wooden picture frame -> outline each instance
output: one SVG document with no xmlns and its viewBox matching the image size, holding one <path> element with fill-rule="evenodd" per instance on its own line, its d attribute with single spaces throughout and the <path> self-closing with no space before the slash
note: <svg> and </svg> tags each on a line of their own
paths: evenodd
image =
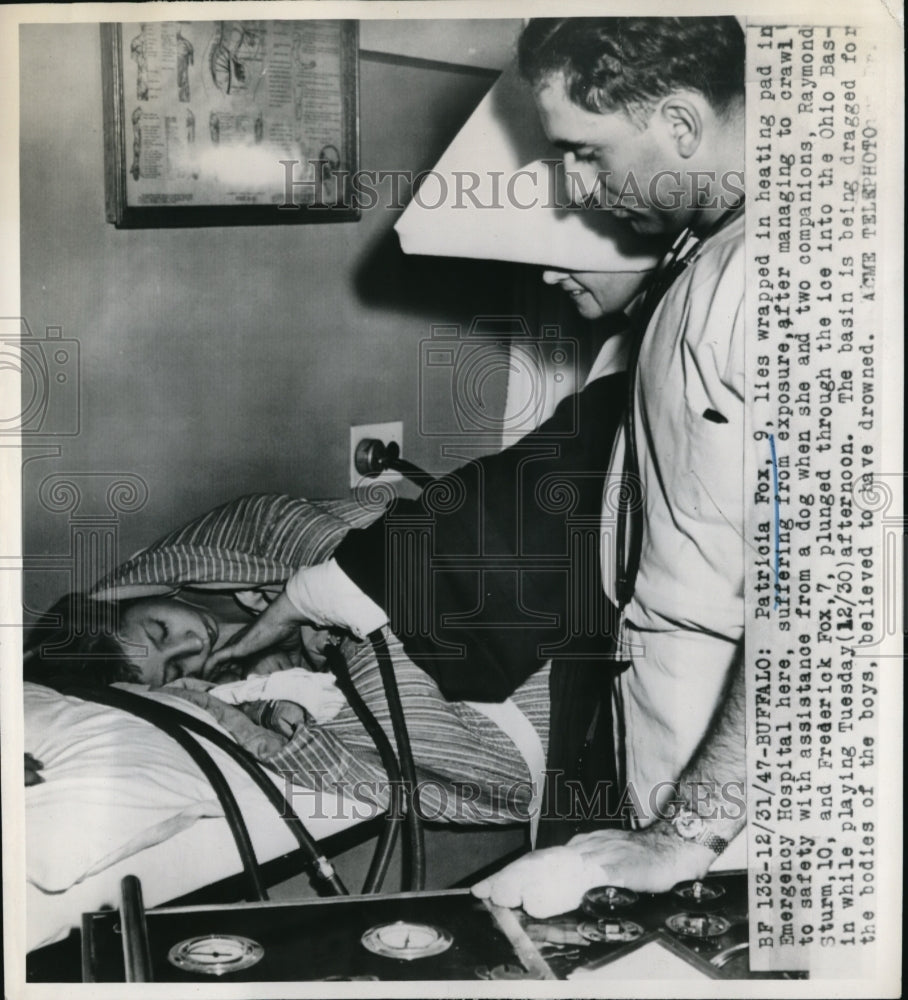
<svg viewBox="0 0 908 1000">
<path fill-rule="evenodd" d="M 359 167 L 358 21 L 353 20 L 187 21 L 101 24 L 106 215 L 119 228 L 258 225 L 354 221 L 361 215 L 352 198 L 353 178 Z"/>
</svg>

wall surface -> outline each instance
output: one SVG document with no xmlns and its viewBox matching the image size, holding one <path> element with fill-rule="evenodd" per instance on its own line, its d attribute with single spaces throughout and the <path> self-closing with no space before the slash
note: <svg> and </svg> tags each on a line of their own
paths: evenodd
<svg viewBox="0 0 908 1000">
<path fill-rule="evenodd" d="M 346 495 L 350 424 L 403 419 L 405 454 L 436 472 L 452 466 L 438 439 L 419 437 L 420 419 L 450 401 L 420 392 L 420 344 L 435 323 L 467 327 L 473 316 L 519 312 L 541 321 L 541 303 L 561 314 L 531 268 L 483 262 L 414 258 L 401 254 L 392 226 L 400 212 L 381 204 L 355 223 L 199 229 L 118 230 L 105 221 L 99 31 L 96 25 L 24 25 L 21 34 L 21 254 L 23 314 L 36 337 L 52 326 L 78 343 L 79 374 L 55 404 L 78 409 L 78 434 L 27 448 L 23 479 L 25 600 L 28 611 L 41 611 L 66 589 L 92 583 L 92 562 L 71 553 L 79 518 L 107 516 L 118 549 L 98 558 L 102 562 L 126 556 L 171 527 L 233 496 L 260 491 L 319 497 Z M 490 73 L 387 56 L 361 58 L 361 164 L 368 169 L 419 171 L 432 166 L 491 84 Z M 113 516 L 106 497 L 112 481 L 127 474 L 140 491 L 134 502 L 122 497 Z M 484 387 L 490 414 L 504 406 L 504 379 Z M 60 477 L 76 482 L 83 496 L 76 506 L 56 488 Z"/>
<path fill-rule="evenodd" d="M 378 20 L 363 20 L 360 25 L 360 47 L 364 50 L 498 70 L 502 69 L 514 54 L 516 39 L 522 23 L 520 19 L 463 19 L 453 20 L 408 20 L 400 21 Z"/>
</svg>

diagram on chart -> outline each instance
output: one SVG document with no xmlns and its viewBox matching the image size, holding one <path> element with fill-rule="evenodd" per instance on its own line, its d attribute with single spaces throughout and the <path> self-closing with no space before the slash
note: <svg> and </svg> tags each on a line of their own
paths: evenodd
<svg viewBox="0 0 908 1000">
<path fill-rule="evenodd" d="M 285 199 L 286 161 L 292 163 L 296 203 L 337 204 L 342 194 L 340 179 L 351 158 L 350 128 L 342 83 L 343 24 L 337 21 L 305 21 L 225 20 L 209 22 L 173 21 L 124 26 L 122 40 L 123 94 L 134 98 L 127 122 L 127 196 L 133 204 L 275 204 Z"/>
</svg>

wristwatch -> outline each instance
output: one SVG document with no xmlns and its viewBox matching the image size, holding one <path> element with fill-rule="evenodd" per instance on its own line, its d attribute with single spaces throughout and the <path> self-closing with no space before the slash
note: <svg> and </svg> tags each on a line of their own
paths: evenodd
<svg viewBox="0 0 908 1000">
<path fill-rule="evenodd" d="M 668 818 L 674 831 L 681 839 L 706 846 L 718 856 L 728 847 L 728 841 L 723 838 L 708 831 L 705 820 L 688 805 L 683 803 L 677 803 L 672 805 Z"/>
</svg>

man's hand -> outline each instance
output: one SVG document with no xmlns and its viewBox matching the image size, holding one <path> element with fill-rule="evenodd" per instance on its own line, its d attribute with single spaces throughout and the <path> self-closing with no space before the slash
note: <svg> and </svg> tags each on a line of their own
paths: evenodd
<svg viewBox="0 0 908 1000">
<path fill-rule="evenodd" d="M 267 676 L 273 673 L 303 667 L 303 661 L 302 651 L 277 648 L 254 657 L 244 665 L 246 676 L 258 675 Z"/>
<path fill-rule="evenodd" d="M 344 634 L 342 630 L 336 628 L 326 629 L 317 629 L 303 624 L 300 630 L 300 637 L 305 658 L 314 670 L 326 670 L 326 665 L 328 649 L 340 645 Z"/>
<path fill-rule="evenodd" d="M 658 822 L 647 828 L 639 831 L 603 830 L 577 835 L 568 843 L 570 848 L 579 852 L 586 861 L 599 869 L 603 876 L 600 884 L 608 884 L 643 892 L 666 892 L 679 882 L 703 877 L 717 856 L 709 847 L 684 841 L 664 823 Z"/>
<path fill-rule="evenodd" d="M 214 679 L 222 666 L 244 659 L 297 638 L 299 626 L 305 621 L 285 593 L 281 593 L 256 620 L 230 638 L 228 642 L 210 655 L 203 671 L 204 679 Z"/>
<path fill-rule="evenodd" d="M 537 919 L 542 919 L 577 908 L 588 889 L 606 882 L 601 870 L 579 851 L 569 846 L 548 848 L 525 855 L 489 878 L 483 880 L 472 887 L 473 894 L 480 898 L 489 899 L 495 905 L 514 908 L 522 906 L 529 915 Z"/>
<path fill-rule="evenodd" d="M 480 898 L 488 898 L 498 906 L 521 907 L 532 917 L 542 919 L 577 908 L 586 890 L 601 885 L 614 885 L 639 891 L 660 892 L 670 890 L 677 882 L 703 877 L 715 855 L 709 848 L 684 842 L 660 823 L 644 831 L 601 830 L 575 836 L 566 847 L 549 848 L 528 854 L 472 887 L 472 892 Z"/>
</svg>

